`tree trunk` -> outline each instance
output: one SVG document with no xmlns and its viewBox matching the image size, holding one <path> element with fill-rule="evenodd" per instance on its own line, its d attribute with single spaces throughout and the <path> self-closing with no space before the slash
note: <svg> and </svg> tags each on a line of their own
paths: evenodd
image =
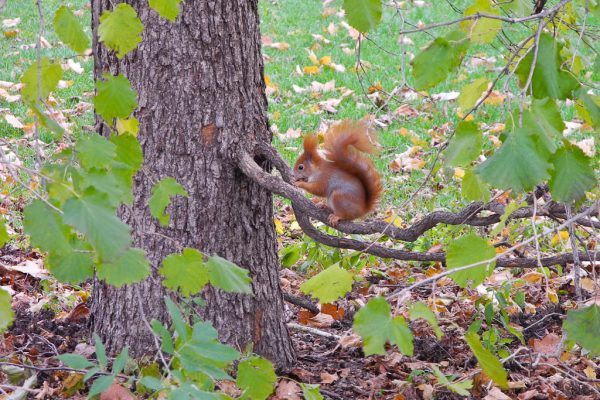
<svg viewBox="0 0 600 400">
<path fill-rule="evenodd" d="M 149 8 L 147 1 L 127 0 L 136 10 L 145 27 L 142 41 L 136 50 L 119 60 L 100 43 L 95 42 L 95 76 L 98 80 L 103 72 L 124 73 L 138 92 L 139 107 L 135 114 L 140 123 L 139 139 L 145 156 L 145 164 L 134 179 L 134 202 L 132 207 L 123 207 L 122 217 L 133 229 L 134 245 L 145 249 L 153 267 L 158 269 L 164 257 L 177 251 L 177 244 L 197 248 L 208 254 L 217 254 L 249 270 L 253 281 L 254 296 L 232 295 L 210 288 L 203 293 L 207 303 L 203 314 L 218 329 L 221 340 L 243 351 L 251 342 L 255 352 L 269 358 L 281 369 L 288 369 L 296 358 L 283 317 L 283 300 L 280 290 L 271 194 L 249 179 L 236 168 L 239 149 L 251 151 L 257 144 L 271 141 L 266 115 L 267 103 L 265 94 L 257 2 L 248 0 L 186 1 L 182 3 L 182 11 L 175 22 L 166 21 Z M 108 349 L 114 352 L 126 345 L 137 355 L 155 350 L 153 340 L 139 313 L 141 305 L 147 318 L 165 319 L 164 291 L 156 274 L 146 282 L 118 290 L 99 283 L 94 293 L 93 328 L 106 342 Z M 188 192 L 189 198 L 175 197 L 167 210 L 171 217 L 169 227 L 163 228 L 150 214 L 147 204 L 153 184 L 168 176 L 175 178 Z M 92 0 L 92 22 L 95 33 L 101 13 L 111 7 L 109 0 Z M 105 127 L 100 127 L 101 134 L 107 134 Z"/>
</svg>

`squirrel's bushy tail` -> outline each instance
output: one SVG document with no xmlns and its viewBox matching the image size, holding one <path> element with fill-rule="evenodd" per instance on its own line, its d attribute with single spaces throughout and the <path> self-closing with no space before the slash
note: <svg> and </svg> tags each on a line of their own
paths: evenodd
<svg viewBox="0 0 600 400">
<path fill-rule="evenodd" d="M 358 177 L 361 181 L 366 190 L 366 208 L 365 212 L 371 212 L 379 202 L 383 190 L 380 176 L 373 164 L 371 160 L 361 153 L 373 153 L 377 151 L 376 144 L 369 131 L 367 123 L 364 119 L 356 122 L 349 120 L 345 120 L 329 128 L 325 135 L 324 148 L 327 152 L 327 158 L 341 166 L 343 170 L 345 170 Z"/>
</svg>

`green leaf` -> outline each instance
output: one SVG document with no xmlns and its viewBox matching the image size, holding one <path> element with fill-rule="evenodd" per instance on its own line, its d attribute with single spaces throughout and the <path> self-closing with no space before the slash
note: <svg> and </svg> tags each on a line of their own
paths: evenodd
<svg viewBox="0 0 600 400">
<path fill-rule="evenodd" d="M 471 168 L 465 170 L 465 173 L 462 180 L 461 193 L 464 198 L 468 200 L 475 201 L 480 201 L 487 202 L 490 196 L 489 187 L 485 182 L 481 181 Z"/>
<path fill-rule="evenodd" d="M 117 119 L 115 126 L 119 135 L 124 135 L 129 132 L 130 136 L 136 137 L 139 131 L 139 121 L 134 117 L 127 119 Z"/>
<path fill-rule="evenodd" d="M 471 389 L 473 384 L 473 379 L 467 379 L 463 381 L 457 382 L 450 381 L 439 369 L 438 367 L 432 364 L 431 367 L 438 380 L 439 384 L 448 388 L 458 394 L 464 396 L 469 396 L 470 392 L 466 389 Z"/>
<path fill-rule="evenodd" d="M 532 9 L 532 4 L 531 0 L 512 0 L 508 2 L 501 2 L 497 4 L 511 17 L 515 17 L 516 18 L 521 17 L 525 17 L 531 15 Z"/>
<path fill-rule="evenodd" d="M 77 354 L 63 354 L 55 357 L 62 362 L 68 367 L 78 369 L 86 369 L 96 365 L 90 361 L 86 358 L 81 355 Z"/>
<path fill-rule="evenodd" d="M 139 282 L 147 278 L 150 272 L 150 266 L 145 254 L 144 250 L 137 248 L 130 248 L 125 251 L 117 260 L 111 263 L 100 264 L 97 269 L 97 275 L 99 279 L 103 280 L 108 284 L 118 287 L 127 284 Z"/>
<path fill-rule="evenodd" d="M 170 333 L 164 325 L 160 321 L 153 319 L 151 322 L 152 331 L 161 338 L 161 349 L 168 354 L 173 354 L 174 350 L 174 346 L 172 338 Z"/>
<path fill-rule="evenodd" d="M 495 257 L 495 250 L 485 239 L 481 238 L 474 234 L 468 234 L 458 239 L 451 241 L 448 247 L 446 258 L 448 269 L 452 269 L 477 263 Z M 471 287 L 475 287 L 482 283 L 494 270 L 495 262 L 488 264 L 487 263 L 465 270 L 451 274 L 450 277 L 462 288 L 469 286 L 469 282 L 473 283 Z"/>
<path fill-rule="evenodd" d="M 461 121 L 457 126 L 455 134 L 446 150 L 445 151 L 446 163 L 451 166 L 465 166 L 469 164 L 478 157 L 481 151 L 482 140 L 482 136 L 476 123 L 472 121 Z"/>
<path fill-rule="evenodd" d="M 0 333 L 4 331 L 12 322 L 14 318 L 14 314 L 11 308 L 11 295 L 5 290 L 0 287 Z"/>
<path fill-rule="evenodd" d="M 166 177 L 153 186 L 152 191 L 152 195 L 148 202 L 151 214 L 153 217 L 157 218 L 162 226 L 168 226 L 170 215 L 165 213 L 165 209 L 169 204 L 171 197 L 178 195 L 188 198 L 188 194 L 182 185 L 180 185 L 173 177 Z"/>
<path fill-rule="evenodd" d="M 493 237 L 499 234 L 503 230 L 505 226 L 509 216 L 514 212 L 520 208 L 528 206 L 526 202 L 522 202 L 520 203 L 515 201 L 511 201 L 505 208 L 503 214 L 502 214 L 498 223 L 491 232 L 489 236 Z"/>
<path fill-rule="evenodd" d="M 383 296 L 369 300 L 366 306 L 360 309 L 355 316 L 353 328 L 363 338 L 363 350 L 365 355 L 380 354 L 385 354 L 385 350 L 384 346 L 387 341 L 398 346 L 399 350 L 405 355 L 412 356 L 413 352 L 413 337 L 404 318 L 400 316 L 392 318 L 390 306 Z"/>
<path fill-rule="evenodd" d="M 290 246 L 286 246 L 281 252 L 281 263 L 283 267 L 288 268 L 292 266 L 300 259 L 302 255 L 301 250 L 301 245 L 292 245 Z"/>
<path fill-rule="evenodd" d="M 127 118 L 137 107 L 137 92 L 132 89 L 130 81 L 125 76 L 121 74 L 117 76 L 112 76 L 108 74 L 103 74 L 103 80 L 96 81 L 96 87 L 97 93 L 94 99 L 94 104 L 96 108 L 96 112 L 102 116 L 106 122 L 111 123 L 113 118 Z"/>
<path fill-rule="evenodd" d="M 309 294 L 320 301 L 322 303 L 329 303 L 343 297 L 344 295 L 352 290 L 353 276 L 351 273 L 344 269 L 340 268 L 339 263 L 336 263 L 321 272 L 302 284 L 300 288 L 303 293 Z"/>
<path fill-rule="evenodd" d="M 534 99 L 532 105 L 530 113 L 524 113 L 523 120 L 523 125 L 527 125 L 538 128 L 540 132 L 540 140 L 546 147 L 550 153 L 554 153 L 557 148 L 557 139 L 562 137 L 562 133 L 565 128 L 564 122 L 556 103 L 552 99 L 547 98 L 539 100 Z M 531 122 L 529 119 L 531 116 Z"/>
<path fill-rule="evenodd" d="M 156 391 L 163 389 L 163 385 L 161 380 L 155 377 L 149 376 L 144 376 L 140 381 L 141 384 L 147 388 Z"/>
<path fill-rule="evenodd" d="M 343 7 L 346 17 L 350 25 L 359 31 L 364 33 L 376 27 L 380 22 L 382 14 L 382 0 L 344 0 Z"/>
<path fill-rule="evenodd" d="M 108 359 L 106 353 L 105 347 L 100 337 L 95 333 L 94 332 L 93 337 L 95 346 L 95 350 L 96 358 L 98 362 L 98 365 L 104 370 L 106 370 L 108 363 Z"/>
<path fill-rule="evenodd" d="M 319 389 L 321 385 L 317 384 L 312 384 L 300 383 L 301 389 L 302 387 L 303 395 L 305 400 L 324 400 L 324 398 L 321 394 Z"/>
<path fill-rule="evenodd" d="M 423 90 L 432 87 L 445 80 L 449 73 L 453 72 L 460 65 L 468 47 L 469 43 L 464 34 L 460 31 L 452 31 L 445 38 L 439 37 L 434 40 L 427 48 L 416 56 L 413 61 L 413 75 L 415 79 L 414 85 L 417 90 Z M 437 67 L 432 68 L 433 64 Z"/>
<path fill-rule="evenodd" d="M 62 69 L 59 63 L 51 63 L 48 58 L 44 57 L 43 56 L 41 66 L 41 76 L 40 95 L 41 99 L 46 99 L 51 91 L 55 89 L 62 76 Z M 36 61 L 26 70 L 21 79 L 21 81 L 24 85 L 21 90 L 22 97 L 26 102 L 35 103 L 38 95 L 38 65 Z"/>
<path fill-rule="evenodd" d="M 244 391 L 241 399 L 265 399 L 273 392 L 274 386 L 277 381 L 277 377 L 271 362 L 258 356 L 254 356 L 244 360 L 239 364 L 236 382 L 237 386 Z"/>
<path fill-rule="evenodd" d="M 141 34 L 143 31 L 144 27 L 137 15 L 135 9 L 128 4 L 124 3 L 120 3 L 111 11 L 105 11 L 100 18 L 100 23 L 98 29 L 98 33 L 99 41 L 103 42 L 108 48 L 117 51 L 117 58 L 121 58 L 131 51 L 135 49 L 142 39 Z"/>
<path fill-rule="evenodd" d="M 0 248 L 4 246 L 7 241 L 9 240 L 9 236 L 5 225 L 3 221 L 1 219 L 0 222 Z"/>
<path fill-rule="evenodd" d="M 409 310 L 409 316 L 412 321 L 419 319 L 423 319 L 429 323 L 435 333 L 438 340 L 442 338 L 443 333 L 438 324 L 437 319 L 435 315 L 427 306 L 427 305 L 421 302 L 417 302 L 412 304 Z"/>
<path fill-rule="evenodd" d="M 116 160 L 128 166 L 132 171 L 137 172 L 143 163 L 144 159 L 140 143 L 138 141 L 134 136 L 125 134 L 111 137 L 110 141 L 116 146 L 115 150 L 116 154 Z"/>
<path fill-rule="evenodd" d="M 165 296 L 165 303 L 173 324 L 173 327 L 181 340 L 186 342 L 188 339 L 188 332 L 187 325 L 184 321 L 181 313 L 179 309 L 175 303 L 167 296 Z"/>
<path fill-rule="evenodd" d="M 477 102 L 481 97 L 484 92 L 488 89 L 489 80 L 485 78 L 479 78 L 468 84 L 464 86 L 457 100 L 460 107 L 464 111 L 470 110 Z"/>
<path fill-rule="evenodd" d="M 563 46 L 558 42 L 549 34 L 543 32 L 540 39 L 536 64 L 529 90 L 531 90 L 533 97 L 541 99 L 546 97 L 563 100 L 570 97 L 573 91 L 579 87 L 578 81 L 568 72 L 560 69 L 562 61 L 560 56 L 560 52 Z M 529 53 L 518 65 L 516 71 L 519 81 L 520 87 L 523 88 L 527 82 L 532 64 L 535 49 L 532 49 Z"/>
<path fill-rule="evenodd" d="M 128 348 L 126 346 L 115 359 L 112 366 L 112 373 L 115 374 L 120 374 L 123 370 L 127 361 L 129 358 L 128 352 Z"/>
<path fill-rule="evenodd" d="M 30 205 L 25 208 L 23 225 L 26 233 L 30 235 L 31 244 L 45 251 L 55 252 L 60 254 L 69 252 L 71 248 L 68 239 L 70 228 L 62 224 L 59 218 L 59 214 L 40 200 L 35 199 Z"/>
<path fill-rule="evenodd" d="M 507 389 L 508 387 L 507 377 L 508 375 L 501 362 L 488 350 L 483 346 L 478 335 L 473 332 L 467 332 L 465 335 L 465 339 L 478 361 L 481 367 L 488 377 L 490 378 L 503 389 Z"/>
<path fill-rule="evenodd" d="M 88 398 L 91 398 L 103 392 L 109 388 L 113 383 L 116 378 L 112 375 L 105 375 L 97 378 L 92 385 L 88 394 Z"/>
<path fill-rule="evenodd" d="M 71 251 L 66 253 L 61 252 L 55 253 L 50 251 L 50 255 L 46 259 L 46 266 L 49 270 L 59 281 L 75 284 L 82 282 L 93 277 L 94 275 L 94 261 L 90 253 Z"/>
<path fill-rule="evenodd" d="M 72 226 L 85 235 L 87 239 L 94 247 L 100 256 L 102 260 L 107 261 L 115 260 L 119 256 L 130 246 L 131 240 L 129 227 L 115 216 L 115 210 L 106 207 L 109 203 L 106 195 L 95 193 L 95 191 L 88 190 L 84 195 L 78 198 L 71 198 L 65 202 L 63 221 Z"/>
<path fill-rule="evenodd" d="M 106 170 L 91 169 L 93 170 L 86 171 L 82 170 L 80 173 L 80 186 L 83 191 L 91 187 L 95 188 L 99 192 L 101 192 L 107 195 L 108 205 L 115 208 L 122 203 L 130 202 L 132 198 L 131 187 L 131 181 L 126 181 L 119 179 L 119 175 L 114 171 L 107 172 Z"/>
<path fill-rule="evenodd" d="M 252 294 L 252 289 L 251 285 L 252 280 L 249 276 L 249 272 L 247 269 L 241 268 L 235 264 L 217 255 L 208 258 L 206 265 L 208 267 L 210 284 L 215 287 L 219 288 L 226 292 L 246 294 Z"/>
<path fill-rule="evenodd" d="M 593 304 L 587 307 L 577 310 L 571 310 L 567 311 L 567 317 L 563 324 L 563 329 L 567 336 L 568 340 L 577 342 L 582 347 L 597 356 L 600 355 L 600 340 L 598 340 L 598 335 L 600 331 L 600 306 Z"/>
<path fill-rule="evenodd" d="M 593 169 L 590 164 L 590 158 L 587 157 L 580 148 L 565 141 L 564 146 L 557 151 L 550 160 L 555 167 L 551 172 L 551 177 L 548 184 L 553 199 L 559 201 L 566 203 L 576 202 L 585 196 L 585 192 L 590 190 L 597 185 L 597 181 Z"/>
<path fill-rule="evenodd" d="M 597 128 L 600 128 L 600 97 L 587 93 L 584 87 L 581 87 L 576 93 L 577 98 L 578 100 L 576 104 L 577 111 L 580 116 L 587 122 L 591 125 Z M 600 54 L 596 59 L 600 60 Z M 598 8 L 600 9 L 600 5 Z"/>
<path fill-rule="evenodd" d="M 107 167 L 112 162 L 116 155 L 116 146 L 105 138 L 96 134 L 82 136 L 77 142 L 75 148 L 77 152 L 77 155 L 83 167 L 87 169 L 92 168 L 100 168 Z"/>
<path fill-rule="evenodd" d="M 41 125 L 42 126 L 48 129 L 57 135 L 53 139 L 57 140 L 61 138 L 65 130 L 53 119 L 51 118 L 33 103 L 30 103 L 29 106 L 34 114 L 37 116 Z"/>
<path fill-rule="evenodd" d="M 474 20 L 469 20 L 461 22 L 461 28 L 469 35 L 472 42 L 474 43 L 485 44 L 490 43 L 494 40 L 498 33 L 502 28 L 502 22 L 503 21 L 489 18 L 481 18 Z M 499 11 L 490 4 L 490 0 L 475 0 L 474 4 L 463 11 L 465 16 L 473 15 L 477 13 L 483 13 L 493 15 L 499 15 Z"/>
<path fill-rule="evenodd" d="M 174 291 L 179 290 L 183 296 L 189 296 L 193 294 L 199 293 L 209 280 L 208 268 L 204 265 L 202 253 L 195 249 L 189 248 L 185 248 L 181 255 L 177 254 L 171 254 L 164 259 L 160 272 L 165 278 L 163 284 L 169 289 Z"/>
<path fill-rule="evenodd" d="M 538 146 L 535 139 L 537 138 L 536 132 L 532 132 L 533 127 L 522 126 L 524 128 L 517 128 L 508 135 L 501 148 L 475 169 L 485 181 L 501 189 L 511 189 L 517 193 L 533 189 L 535 185 L 540 183 L 548 177 L 551 165 L 548 161 L 549 155 L 545 149 Z"/>
<path fill-rule="evenodd" d="M 160 16 L 171 21 L 175 21 L 180 12 L 180 4 L 182 0 L 149 0 L 150 7 L 154 9 Z"/>
<path fill-rule="evenodd" d="M 53 24 L 55 32 L 62 42 L 66 44 L 77 53 L 83 53 L 89 46 L 89 39 L 83 30 L 77 18 L 70 9 L 62 5 L 56 12 L 54 17 Z"/>
</svg>

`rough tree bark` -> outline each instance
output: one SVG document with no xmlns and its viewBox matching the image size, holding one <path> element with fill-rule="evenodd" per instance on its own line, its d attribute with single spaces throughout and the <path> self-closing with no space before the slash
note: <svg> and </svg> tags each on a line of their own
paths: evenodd
<svg viewBox="0 0 600 400">
<path fill-rule="evenodd" d="M 288 369 L 296 358 L 283 317 L 283 303 L 278 277 L 278 266 L 271 194 L 245 176 L 236 166 L 237 155 L 242 149 L 252 153 L 256 146 L 271 141 L 266 114 L 267 104 L 265 93 L 257 1 L 239 0 L 188 0 L 182 3 L 182 12 L 174 23 L 164 20 L 149 8 L 146 0 L 127 0 L 137 11 L 145 27 L 142 44 L 120 61 L 100 43 L 95 42 L 95 78 L 99 79 L 103 72 L 122 73 L 129 78 L 138 93 L 139 107 L 135 114 L 140 122 L 139 140 L 145 155 L 145 164 L 134 180 L 134 204 L 123 209 L 122 218 L 133 228 L 134 244 L 146 250 L 153 267 L 158 267 L 165 256 L 177 251 L 176 244 L 164 237 L 173 238 L 184 246 L 197 248 L 208 254 L 217 254 L 249 270 L 253 281 L 254 297 L 228 294 L 209 288 L 204 294 L 207 301 L 205 317 L 215 325 L 223 341 L 243 351 L 251 341 L 254 351 L 272 360 L 281 369 Z M 143 283 L 118 290 L 98 283 L 93 296 L 93 328 L 106 342 L 107 348 L 114 352 L 126 344 L 136 356 L 154 350 L 153 340 L 140 315 L 141 305 L 147 318 L 166 319 L 160 279 L 155 276 Z M 167 210 L 171 215 L 170 227 L 162 228 L 150 215 L 147 205 L 153 184 L 167 176 L 175 178 L 190 193 L 188 198 L 175 197 Z M 100 14 L 111 7 L 110 0 L 92 0 L 92 25 L 96 33 Z M 105 126 L 99 128 L 101 134 L 108 134 Z"/>
</svg>

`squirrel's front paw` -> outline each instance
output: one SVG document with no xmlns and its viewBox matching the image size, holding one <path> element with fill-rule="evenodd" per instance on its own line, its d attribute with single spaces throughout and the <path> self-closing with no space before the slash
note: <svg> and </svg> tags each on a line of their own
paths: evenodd
<svg viewBox="0 0 600 400">
<path fill-rule="evenodd" d="M 330 214 L 328 218 L 328 223 L 332 226 L 334 227 L 338 225 L 338 224 L 341 219 L 340 217 L 335 215 L 336 214 Z"/>
</svg>

